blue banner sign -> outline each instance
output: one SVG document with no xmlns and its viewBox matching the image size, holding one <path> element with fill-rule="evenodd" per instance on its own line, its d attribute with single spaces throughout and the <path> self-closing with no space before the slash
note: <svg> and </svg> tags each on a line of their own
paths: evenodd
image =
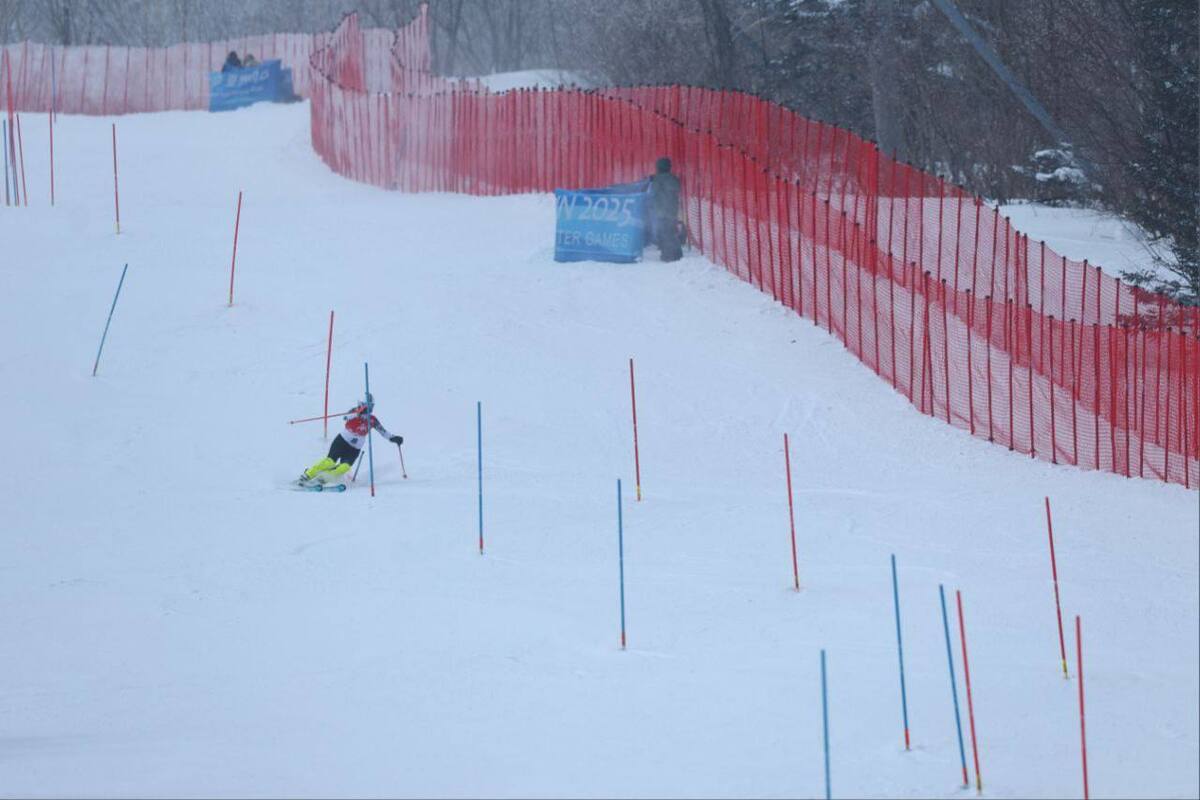
<svg viewBox="0 0 1200 800">
<path fill-rule="evenodd" d="M 644 180 L 636 183 L 616 185 L 599 189 L 555 190 L 556 212 L 555 261 L 562 262 L 589 260 L 622 263 L 640 261 L 644 247 L 646 224 L 646 200 L 649 182 Z"/>
<path fill-rule="evenodd" d="M 282 68 L 280 60 L 269 60 L 255 66 L 236 68 L 210 74 L 210 111 L 232 110 L 262 101 L 287 101 L 292 95 L 292 70 Z"/>
</svg>

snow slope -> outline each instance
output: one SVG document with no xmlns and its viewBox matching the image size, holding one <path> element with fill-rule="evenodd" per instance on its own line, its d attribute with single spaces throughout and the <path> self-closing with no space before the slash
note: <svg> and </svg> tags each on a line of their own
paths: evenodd
<svg viewBox="0 0 1200 800">
<path fill-rule="evenodd" d="M 1020 202 L 1000 206 L 1001 213 L 1011 219 L 1014 227 L 1038 241 L 1044 241 L 1057 252 L 1073 260 L 1088 259 L 1092 265 L 1099 265 L 1110 274 L 1121 278 L 1123 272 L 1147 270 L 1165 279 L 1175 277 L 1154 260 L 1156 250 L 1162 257 L 1171 258 L 1170 252 L 1160 245 L 1151 245 L 1145 233 L 1134 224 L 1115 215 L 1092 209 L 1048 206 L 1036 203 Z"/>
<path fill-rule="evenodd" d="M 921 415 L 825 334 L 701 259 L 624 266 L 552 263 L 552 198 L 397 195 L 335 178 L 309 150 L 306 107 L 261 107 L 220 115 L 183 112 L 120 118 L 122 234 L 113 235 L 109 119 L 61 117 L 55 136 L 59 206 L 47 207 L 45 117 L 23 118 L 32 207 L 1 210 L 0 391 L 11 462 L 0 551 L 0 792 L 6 795 L 817 796 L 823 791 L 818 649 L 828 648 L 834 796 L 963 796 L 937 587 L 962 588 L 985 794 L 1004 798 L 1081 794 L 1077 682 L 1062 680 L 1041 498 L 1052 497 L 1065 621 L 1082 616 L 1092 796 L 1196 796 L 1200 790 L 1197 494 L 1180 487 L 1058 467 L 1014 455 Z M 367 360 L 382 422 L 406 438 L 407 481 L 390 446 L 375 441 L 376 498 L 360 482 L 342 495 L 297 494 L 285 484 L 326 448 L 319 425 L 287 426 L 286 420 L 320 413 L 328 310 L 337 309 L 331 407 L 357 399 Z M 898 558 L 913 752 L 904 753 L 888 555 Z M 623 477 L 629 651 L 618 648 L 615 478 Z M 483 401 L 487 555 L 476 553 L 475 401 Z M 781 435 L 790 432 L 802 592 L 793 592 Z M 627 357 L 636 356 L 644 502 L 634 502 Z M 97 378 L 88 373 L 123 262 L 131 263 Z M 237 190 L 244 189 L 235 306 L 225 306 Z"/>
</svg>

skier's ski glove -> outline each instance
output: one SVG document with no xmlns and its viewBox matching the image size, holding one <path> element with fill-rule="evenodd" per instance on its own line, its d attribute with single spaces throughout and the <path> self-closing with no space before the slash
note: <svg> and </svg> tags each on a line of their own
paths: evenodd
<svg viewBox="0 0 1200 800">
<path fill-rule="evenodd" d="M 390 441 L 395 444 L 400 445 L 403 443 L 403 436 L 396 435 L 391 437 Z"/>
</svg>

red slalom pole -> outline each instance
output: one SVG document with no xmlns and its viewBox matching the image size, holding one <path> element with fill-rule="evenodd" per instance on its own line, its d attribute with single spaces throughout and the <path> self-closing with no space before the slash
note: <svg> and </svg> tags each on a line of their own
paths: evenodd
<svg viewBox="0 0 1200 800">
<path fill-rule="evenodd" d="M 640 484 L 640 459 L 639 455 L 637 421 L 636 408 L 636 397 L 634 375 L 634 361 L 631 356 L 629 362 L 631 389 L 631 400 L 633 424 L 634 449 L 635 453 L 635 478 L 636 498 L 640 502 L 642 498 Z"/>
<path fill-rule="evenodd" d="M 790 466 L 790 452 L 788 434 L 784 433 L 785 462 L 788 496 L 791 536 L 791 549 L 793 565 L 795 591 L 799 592 L 798 567 L 796 541 L 795 535 L 794 512 L 793 497 Z"/>
<path fill-rule="evenodd" d="M 115 125 L 115 121 L 112 125 L 113 172 L 114 174 L 114 191 L 115 223 L 116 233 L 120 234 L 119 207 L 119 194 L 118 171 L 117 148 L 117 143 Z"/>
<path fill-rule="evenodd" d="M 240 212 L 242 204 L 242 191 L 239 190 L 237 209 L 235 219 L 235 227 L 233 243 L 233 251 L 232 255 L 228 305 L 232 307 L 233 301 L 234 279 L 238 235 L 240 227 Z"/>
<path fill-rule="evenodd" d="M 963 666 L 966 685 L 970 727 L 976 780 L 977 792 L 982 793 L 982 787 L 977 744 L 973 711 L 973 703 L 967 651 L 967 645 L 961 595 L 961 591 L 956 590 L 956 597 L 958 614 L 960 626 L 960 636 L 963 659 Z"/>
<path fill-rule="evenodd" d="M 54 127 L 53 118 L 53 114 L 48 116 L 49 124 L 49 149 L 50 171 L 50 200 L 51 206 L 55 206 L 55 185 L 54 162 L 54 140 L 53 133 Z"/>
<path fill-rule="evenodd" d="M 1079 697 L 1081 740 L 1081 747 L 1083 778 L 1083 792 L 1084 800 L 1089 800 L 1089 792 L 1087 762 L 1085 718 L 1081 639 L 1081 624 L 1080 617 L 1076 615 L 1075 620 L 1077 652 L 1077 679 L 1079 686 Z"/>
<path fill-rule="evenodd" d="M 1055 597 L 1060 647 L 1061 663 L 1065 680 L 1069 678 L 1065 650 L 1065 641 L 1062 620 L 1058 579 L 1057 575 L 1055 551 L 1052 528 L 1050 505 L 1048 497 L 1045 497 L 1045 504 L 1050 550 Z"/>
<path fill-rule="evenodd" d="M 327 349 L 327 356 L 324 397 L 324 438 L 328 439 L 328 425 L 327 421 L 329 417 L 328 411 L 329 397 L 330 370 L 331 366 L 331 352 L 334 322 L 334 309 L 330 313 Z"/>
</svg>

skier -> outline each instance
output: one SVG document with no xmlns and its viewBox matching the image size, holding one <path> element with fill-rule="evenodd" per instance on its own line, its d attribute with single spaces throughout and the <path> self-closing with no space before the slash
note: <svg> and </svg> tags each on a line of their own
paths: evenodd
<svg viewBox="0 0 1200 800">
<path fill-rule="evenodd" d="M 656 163 L 656 173 L 650 177 L 648 205 L 649 231 L 649 242 L 659 247 L 661 261 L 674 261 L 682 258 L 682 243 L 678 228 L 680 184 L 678 177 L 671 173 L 671 160 L 665 156 L 658 159 Z"/>
<path fill-rule="evenodd" d="M 346 421 L 344 431 L 337 435 L 329 448 L 328 455 L 305 470 L 296 482 L 298 486 L 307 487 L 319 484 L 327 485 L 339 482 L 359 456 L 369 431 L 373 429 L 389 441 L 400 446 L 404 440 L 401 436 L 390 434 L 373 414 L 373 397 L 368 393 L 365 402 L 359 404 L 344 417 Z"/>
</svg>

